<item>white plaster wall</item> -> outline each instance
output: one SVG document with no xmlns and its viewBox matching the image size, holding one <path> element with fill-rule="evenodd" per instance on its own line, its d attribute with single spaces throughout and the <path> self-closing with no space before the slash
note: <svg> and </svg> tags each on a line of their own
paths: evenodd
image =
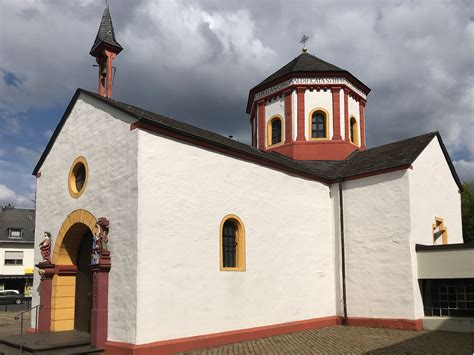
<svg viewBox="0 0 474 355">
<path fill-rule="evenodd" d="M 267 128 L 268 123 L 274 116 L 279 115 L 282 120 L 282 142 L 286 141 L 285 140 L 285 123 L 284 100 L 284 96 L 282 95 L 278 97 L 271 100 L 271 102 L 266 102 L 265 111 L 265 128 L 264 126 L 265 134 L 265 142 L 268 142 L 268 135 Z"/>
<path fill-rule="evenodd" d="M 333 137 L 333 118 L 332 97 L 332 93 L 330 90 L 324 91 L 323 90 L 319 91 L 315 90 L 311 91 L 306 89 L 305 94 L 305 136 L 307 140 L 310 138 L 309 127 L 309 116 L 312 110 L 316 108 L 322 108 L 328 112 L 329 139 Z"/>
<path fill-rule="evenodd" d="M 328 186 L 314 181 L 310 181 L 146 132 L 140 130 L 138 176 L 139 185 L 138 224 L 138 316 L 137 344 L 168 339 L 247 328 L 335 315 L 333 216 Z M 243 220 L 246 234 L 246 272 L 219 271 L 219 231 L 221 219 L 228 214 L 235 214 Z"/>
<path fill-rule="evenodd" d="M 345 136 L 345 121 L 344 117 L 345 113 L 344 108 L 344 92 L 342 88 L 339 93 L 340 101 L 340 124 L 341 134 L 343 141 L 346 137 Z"/>
<path fill-rule="evenodd" d="M 106 105 L 99 101 L 81 93 L 62 130 L 40 170 L 42 176 L 37 179 L 36 198 L 36 221 L 35 246 L 39 243 L 43 236 L 43 231 L 51 231 L 53 246 L 60 227 L 69 214 L 78 208 L 87 210 L 97 217 L 105 216 L 110 220 L 109 245 L 112 261 L 109 282 L 108 340 L 134 342 L 135 338 L 136 292 L 136 217 L 137 195 L 136 177 L 137 167 L 137 131 L 130 131 L 130 123 L 135 121 L 125 114 Z M 74 159 L 81 155 L 86 158 L 89 166 L 89 174 L 86 190 L 78 200 L 70 196 L 67 185 L 69 170 Z M 35 272 L 33 296 L 33 304 L 38 304 L 39 300 L 38 292 L 39 278 Z M 35 264 L 40 261 L 39 248 L 35 249 Z"/>
<path fill-rule="evenodd" d="M 432 225 L 435 221 L 435 217 L 440 217 L 444 219 L 444 224 L 448 231 L 448 243 L 462 243 L 461 203 L 459 189 L 452 175 L 437 138 L 435 137 L 418 157 L 412 165 L 413 169 L 409 171 L 410 195 L 411 233 L 410 247 L 413 266 L 414 284 L 416 292 L 416 312 L 417 318 L 423 317 L 423 306 L 417 278 L 418 272 L 415 244 L 432 245 Z"/>
<path fill-rule="evenodd" d="M 33 247 L 27 247 L 23 244 L 17 243 L 5 243 L 0 249 L 0 275 L 25 275 L 25 269 L 30 269 L 34 268 L 34 251 Z M 5 265 L 5 251 L 19 251 L 23 252 L 23 265 Z"/>
<path fill-rule="evenodd" d="M 297 123 L 298 125 L 297 118 L 297 94 L 296 90 L 292 90 L 292 94 L 291 92 L 292 98 L 292 129 L 293 141 L 296 141 L 297 133 Z"/>
<path fill-rule="evenodd" d="M 390 173 L 344 182 L 344 206 L 346 266 L 348 317 L 398 318 L 415 319 L 414 290 L 412 265 L 410 235 L 410 195 L 408 177 L 408 171 L 398 171 Z"/>
<path fill-rule="evenodd" d="M 351 97 L 348 98 L 349 116 L 349 123 L 351 118 L 351 117 L 355 117 L 357 122 L 358 131 L 359 143 L 359 147 L 360 145 L 361 140 L 360 121 L 360 117 L 359 104 L 356 100 Z"/>
</svg>

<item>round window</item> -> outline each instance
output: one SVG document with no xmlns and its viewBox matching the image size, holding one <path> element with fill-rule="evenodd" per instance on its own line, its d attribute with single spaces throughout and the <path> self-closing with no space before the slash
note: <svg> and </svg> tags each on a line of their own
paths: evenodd
<svg viewBox="0 0 474 355">
<path fill-rule="evenodd" d="M 87 162 L 84 157 L 78 157 L 73 163 L 70 170 L 68 182 L 69 192 L 73 198 L 77 198 L 81 196 L 85 189 L 87 183 L 88 173 L 88 167 Z"/>
</svg>

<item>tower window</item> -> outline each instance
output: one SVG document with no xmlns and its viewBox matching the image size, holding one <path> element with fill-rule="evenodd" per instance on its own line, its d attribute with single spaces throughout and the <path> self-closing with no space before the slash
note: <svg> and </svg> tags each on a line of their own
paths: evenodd
<svg viewBox="0 0 474 355">
<path fill-rule="evenodd" d="M 318 110 L 319 111 L 314 111 L 311 116 L 311 138 L 327 138 L 328 134 L 327 133 L 327 116 L 325 112 Z"/>
<path fill-rule="evenodd" d="M 221 262 L 220 269 L 223 271 L 245 271 L 245 240 L 243 223 L 237 216 L 229 215 L 224 218 L 221 224 L 220 238 L 221 252 Z"/>
<path fill-rule="evenodd" d="M 268 136 L 268 146 L 274 145 L 282 142 L 282 119 L 279 117 L 274 117 L 269 121 L 268 126 L 267 132 Z"/>
<path fill-rule="evenodd" d="M 350 139 L 353 144 L 359 145 L 359 136 L 357 120 L 353 117 L 352 117 L 350 121 Z"/>
</svg>

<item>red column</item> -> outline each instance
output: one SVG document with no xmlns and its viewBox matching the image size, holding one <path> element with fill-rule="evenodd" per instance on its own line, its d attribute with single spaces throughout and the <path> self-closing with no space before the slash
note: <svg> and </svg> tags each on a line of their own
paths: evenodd
<svg viewBox="0 0 474 355">
<path fill-rule="evenodd" d="M 260 150 L 264 150 L 265 148 L 265 128 L 266 130 L 265 123 L 265 100 L 260 100 L 262 101 L 257 102 L 258 128 L 257 126 L 258 132 L 258 146 Z"/>
<path fill-rule="evenodd" d="M 40 303 L 42 307 L 40 307 L 38 319 L 38 323 L 37 327 L 39 332 L 46 332 L 50 331 L 51 319 L 51 312 L 52 290 L 52 284 L 53 278 L 55 271 L 55 265 L 47 263 L 40 263 L 36 265 L 39 268 L 41 277 L 39 294 L 40 292 Z"/>
<path fill-rule="evenodd" d="M 292 140 L 292 98 L 291 94 L 292 90 L 288 90 L 284 91 L 284 95 L 285 117 L 285 143 L 290 143 Z"/>
<path fill-rule="evenodd" d="M 342 138 L 340 128 L 340 87 L 334 87 L 330 89 L 332 93 L 333 115 L 333 140 L 341 140 Z"/>
<path fill-rule="evenodd" d="M 305 117 L 305 100 L 304 98 L 305 88 L 298 87 L 297 90 L 297 136 L 296 141 L 305 141 Z"/>
<path fill-rule="evenodd" d="M 366 149 L 365 134 L 365 115 L 364 117 L 365 106 L 366 102 L 363 100 L 359 100 L 359 113 L 360 125 L 361 145 L 360 149 L 364 150 Z"/>
<path fill-rule="evenodd" d="M 102 251 L 99 261 L 99 264 L 91 265 L 92 279 L 92 294 L 93 292 L 91 315 L 91 344 L 97 347 L 103 347 L 107 339 L 108 315 L 108 279 L 111 266 L 110 253 L 107 251 Z"/>
<path fill-rule="evenodd" d="M 115 58 L 116 54 L 108 51 L 105 51 L 106 57 L 107 59 L 106 63 L 107 67 L 106 80 L 106 96 L 108 97 L 112 97 L 112 89 L 113 85 L 112 78 L 113 80 L 112 65 L 113 59 Z"/>
<path fill-rule="evenodd" d="M 344 113 L 345 131 L 345 139 L 346 141 L 350 141 L 349 126 L 349 119 L 348 100 L 349 89 L 344 89 Z"/>
</svg>

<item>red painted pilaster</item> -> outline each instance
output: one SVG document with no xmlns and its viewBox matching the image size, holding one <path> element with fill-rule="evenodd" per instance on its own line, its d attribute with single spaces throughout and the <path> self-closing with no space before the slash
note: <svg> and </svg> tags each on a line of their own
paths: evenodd
<svg viewBox="0 0 474 355">
<path fill-rule="evenodd" d="M 91 343 L 96 347 L 103 347 L 107 339 L 108 313 L 108 282 L 109 272 L 111 268 L 111 264 L 110 253 L 107 251 L 101 251 L 99 262 L 99 264 L 91 265 L 92 279 L 93 284 L 92 287 L 93 293 L 91 315 Z"/>
<path fill-rule="evenodd" d="M 305 102 L 304 95 L 306 88 L 298 87 L 297 90 L 297 136 L 296 141 L 305 141 L 305 133 L 304 135 L 305 127 L 305 110 L 304 105 L 305 107 Z"/>
<path fill-rule="evenodd" d="M 113 81 L 113 76 L 112 67 L 113 67 L 112 63 L 116 56 L 116 54 L 112 52 L 106 51 L 105 50 L 105 54 L 107 59 L 106 65 L 107 65 L 106 87 L 106 96 L 108 97 L 112 97 L 112 92 L 113 84 L 112 79 Z"/>
<path fill-rule="evenodd" d="M 291 90 L 287 90 L 285 91 L 284 92 L 284 96 L 285 118 L 285 143 L 289 143 L 292 142 L 292 98 L 291 94 L 292 92 Z"/>
<path fill-rule="evenodd" d="M 53 277 L 55 273 L 55 265 L 47 263 L 40 263 L 36 265 L 40 272 L 41 277 L 39 294 L 40 292 L 40 303 L 42 307 L 40 307 L 38 319 L 38 332 L 46 332 L 50 331 L 51 319 L 51 311 L 52 289 L 52 285 Z"/>
<path fill-rule="evenodd" d="M 344 89 L 344 116 L 345 136 L 345 140 L 349 142 L 350 142 L 349 125 L 349 119 L 348 100 L 349 91 L 348 89 Z"/>
<path fill-rule="evenodd" d="M 265 128 L 266 130 L 265 123 L 265 100 L 260 100 L 262 101 L 257 102 L 258 125 L 257 130 L 258 128 L 258 146 L 260 150 L 265 150 Z"/>
<path fill-rule="evenodd" d="M 340 128 L 340 87 L 333 87 L 331 90 L 332 94 L 333 116 L 333 130 L 334 132 L 332 140 L 342 140 L 342 138 Z"/>
<path fill-rule="evenodd" d="M 359 112 L 360 124 L 361 144 L 361 150 L 365 150 L 366 149 L 365 132 L 365 114 L 364 116 L 365 108 L 365 101 L 361 100 L 359 102 Z"/>
</svg>

